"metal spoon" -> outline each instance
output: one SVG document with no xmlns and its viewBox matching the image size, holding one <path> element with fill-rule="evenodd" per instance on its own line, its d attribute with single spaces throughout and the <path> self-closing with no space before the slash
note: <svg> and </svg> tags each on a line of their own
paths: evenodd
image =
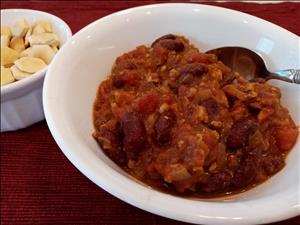
<svg viewBox="0 0 300 225">
<path fill-rule="evenodd" d="M 238 47 L 223 47 L 207 51 L 206 53 L 211 53 L 217 55 L 218 59 L 233 70 L 235 72 L 237 72 L 242 75 L 248 80 L 256 80 L 263 79 L 267 80 L 272 79 L 277 79 L 289 82 L 294 83 L 300 84 L 300 69 L 292 69 L 280 70 L 272 73 L 267 70 L 264 60 L 256 53 L 246 48 Z"/>
</svg>

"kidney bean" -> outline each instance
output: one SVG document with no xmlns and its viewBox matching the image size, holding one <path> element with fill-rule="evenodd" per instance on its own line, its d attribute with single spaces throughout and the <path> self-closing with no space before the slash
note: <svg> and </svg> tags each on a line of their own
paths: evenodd
<svg viewBox="0 0 300 225">
<path fill-rule="evenodd" d="M 231 185 L 234 187 L 239 188 L 244 187 L 248 185 L 253 182 L 257 174 L 257 170 L 259 163 L 259 159 L 255 156 L 247 154 L 246 154 L 242 156 L 241 161 L 238 168 L 236 170 L 233 175 L 233 177 L 231 181 Z"/>
<path fill-rule="evenodd" d="M 251 119 L 243 118 L 234 123 L 230 130 L 229 135 L 228 135 L 226 144 L 228 148 L 233 149 L 233 150 L 247 146 L 249 141 L 249 136 L 255 132 L 256 129 L 257 131 L 258 125 L 258 124 L 252 120 Z"/>
<path fill-rule="evenodd" d="M 186 65 L 179 70 L 180 74 L 178 81 L 181 84 L 191 84 L 193 81 L 195 77 L 199 77 L 203 75 L 206 71 L 207 73 L 207 67 L 204 65 L 200 63 L 193 63 Z"/>
<path fill-rule="evenodd" d="M 231 177 L 230 173 L 226 171 L 222 172 L 214 174 L 210 174 L 210 176 L 207 183 L 202 184 L 202 190 L 206 192 L 218 192 L 218 191 L 226 189 L 230 185 Z"/>
<path fill-rule="evenodd" d="M 178 79 L 178 83 L 181 84 L 186 84 L 184 85 L 192 84 L 194 80 L 194 76 L 191 74 L 185 74 L 181 75 Z"/>
<path fill-rule="evenodd" d="M 171 34 L 167 34 L 157 39 L 152 43 L 151 47 L 160 46 L 166 49 L 171 51 L 180 52 L 184 50 L 184 44 L 179 40 L 177 40 L 175 35 Z"/>
<path fill-rule="evenodd" d="M 253 114 L 251 115 L 256 116 L 260 113 L 261 109 L 257 107 L 250 105 L 248 105 L 247 108 L 250 114 Z"/>
<path fill-rule="evenodd" d="M 162 40 L 168 39 L 172 40 L 176 39 L 176 36 L 172 34 L 166 34 L 168 35 L 164 35 L 154 41 L 151 45 L 152 48 L 155 44 L 156 44 Z"/>
<path fill-rule="evenodd" d="M 263 168 L 266 174 L 270 176 L 276 173 L 283 168 L 285 164 L 284 160 L 281 156 L 277 155 L 279 156 L 275 156 L 269 157 L 270 156 L 265 157 L 262 164 L 263 166 Z"/>
<path fill-rule="evenodd" d="M 180 72 L 182 74 L 187 74 L 189 73 L 195 76 L 199 77 L 201 76 L 208 71 L 207 67 L 204 64 L 200 63 L 190 63 L 192 64 L 188 64 L 181 69 Z"/>
<path fill-rule="evenodd" d="M 116 139 L 116 141 L 118 145 L 118 146 L 122 146 L 122 142 L 124 134 L 123 133 L 121 123 L 118 121 L 115 126 L 115 130 L 114 131 Z"/>
<path fill-rule="evenodd" d="M 117 88 L 121 88 L 124 87 L 125 83 L 124 80 L 121 79 L 117 77 L 115 77 L 112 79 L 113 85 L 113 86 Z"/>
<path fill-rule="evenodd" d="M 218 103 L 212 98 L 208 98 L 210 99 L 207 99 L 201 102 L 201 105 L 204 106 L 207 112 L 210 116 L 218 114 L 220 109 Z"/>
<path fill-rule="evenodd" d="M 174 40 L 166 39 L 159 42 L 159 43 L 162 47 L 167 49 L 171 51 L 180 52 L 184 50 L 184 45 L 181 41 L 177 40 Z"/>
<path fill-rule="evenodd" d="M 154 126 L 155 133 L 154 134 L 155 140 L 158 145 L 163 146 L 169 143 L 170 143 L 171 135 L 171 130 L 174 125 L 176 121 L 176 117 L 175 113 L 171 110 L 169 110 L 165 112 L 161 114 L 160 114 Z"/>
<path fill-rule="evenodd" d="M 145 127 L 143 123 L 140 119 L 137 113 L 133 112 L 126 112 L 121 119 L 121 122 L 122 132 L 124 136 L 123 139 L 123 150 L 128 153 L 136 153 L 143 148 L 146 141 L 146 132 Z"/>
</svg>

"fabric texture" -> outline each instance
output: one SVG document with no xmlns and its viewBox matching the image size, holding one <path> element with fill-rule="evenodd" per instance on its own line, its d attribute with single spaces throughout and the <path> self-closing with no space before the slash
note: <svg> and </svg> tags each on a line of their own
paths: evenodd
<svg viewBox="0 0 300 225">
<path fill-rule="evenodd" d="M 49 132 L 46 122 L 42 121 L 28 128 L 13 132 L 1 133 L 1 224 L 5 225 L 12 224 L 69 224 L 138 225 L 157 225 L 186 224 L 148 213 L 123 202 L 109 194 L 94 184 L 74 167 L 62 153 Z M 60 17 L 68 23 L 74 33 L 94 20 L 120 10 L 140 5 L 162 2 L 163 1 L 142 1 L 134 0 L 132 1 L 1 1 L 1 8 L 25 8 L 41 10 L 51 13 Z M 218 3 L 210 1 L 203 3 L 234 9 L 254 15 L 279 25 L 300 36 L 300 3 L 261 4 L 233 2 L 229 3 Z M 300 217 L 277 223 L 284 225 L 300 224 Z"/>
</svg>

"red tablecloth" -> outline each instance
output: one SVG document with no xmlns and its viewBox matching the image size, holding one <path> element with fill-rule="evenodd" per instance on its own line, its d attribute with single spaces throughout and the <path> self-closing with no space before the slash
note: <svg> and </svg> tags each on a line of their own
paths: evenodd
<svg viewBox="0 0 300 225">
<path fill-rule="evenodd" d="M 104 191 L 91 182 L 74 167 L 62 153 L 54 141 L 44 121 L 28 128 L 14 132 L 1 133 L 1 224 L 98 224 L 113 225 L 120 224 L 149 225 L 184 224 L 142 211 L 119 200 Z M 60 17 L 68 23 L 74 33 L 89 23 L 99 18 L 119 10 L 139 5 L 154 3 L 159 1 L 139 1 L 134 1 L 1 1 L 1 8 L 25 8 L 36 9 L 49 12 Z M 270 21 L 300 35 L 300 3 L 263 4 L 243 3 L 219 3 L 205 2 L 205 4 L 211 4 L 242 11 Z M 281 222 L 280 224 L 300 224 L 300 217 Z"/>
</svg>

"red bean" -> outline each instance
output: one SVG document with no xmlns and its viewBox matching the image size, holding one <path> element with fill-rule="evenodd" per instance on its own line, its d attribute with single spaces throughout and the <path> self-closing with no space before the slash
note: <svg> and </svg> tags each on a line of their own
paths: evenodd
<svg viewBox="0 0 300 225">
<path fill-rule="evenodd" d="M 191 74 L 184 74 L 180 76 L 178 80 L 178 83 L 180 84 L 189 85 L 187 84 L 192 84 L 194 80 L 194 76 Z"/>
<path fill-rule="evenodd" d="M 152 43 L 151 47 L 160 46 L 171 51 L 180 52 L 184 50 L 184 44 L 179 40 L 177 40 L 175 35 L 171 34 L 167 34 L 157 39 Z"/>
<path fill-rule="evenodd" d="M 114 77 L 113 81 L 112 79 L 113 83 L 113 86 L 117 88 L 121 88 L 124 87 L 125 83 L 124 80 L 120 79 L 121 78 Z"/>
<path fill-rule="evenodd" d="M 184 50 L 184 45 L 181 41 L 177 40 L 174 40 L 166 39 L 159 42 L 159 44 L 163 47 L 171 51 L 180 52 Z"/>
<path fill-rule="evenodd" d="M 156 44 L 162 40 L 169 39 L 173 40 L 176 39 L 176 36 L 172 34 L 168 34 L 166 35 L 165 35 L 155 40 L 151 45 L 152 48 L 155 44 Z"/>
<path fill-rule="evenodd" d="M 171 130 L 173 127 L 176 121 L 176 117 L 175 113 L 171 110 L 169 110 L 159 115 L 158 119 L 156 121 L 154 129 L 155 131 L 155 139 L 156 143 L 160 146 L 163 146 L 169 143 L 170 143 L 171 135 Z"/>
<path fill-rule="evenodd" d="M 206 110 L 210 117 L 211 116 L 218 114 L 220 109 L 218 103 L 212 98 L 208 98 L 210 99 L 207 99 L 201 102 L 201 105 L 205 107 Z"/>
<path fill-rule="evenodd" d="M 191 84 L 194 80 L 196 77 L 200 77 L 201 76 L 205 73 L 207 72 L 207 67 L 204 65 L 200 63 L 192 63 L 187 65 L 186 65 L 179 70 L 180 71 L 180 75 L 178 81 L 181 84 Z"/>
<path fill-rule="evenodd" d="M 263 164 L 263 168 L 266 174 L 270 176 L 276 173 L 283 168 L 285 164 L 284 159 L 280 156 L 276 156 L 268 157 L 268 156 L 264 158 Z"/>
<path fill-rule="evenodd" d="M 247 154 L 243 155 L 240 163 L 238 168 L 234 173 L 233 177 L 231 181 L 231 185 L 236 188 L 239 188 L 244 187 L 252 183 L 257 175 L 257 171 L 259 163 L 259 158 L 258 160 L 257 156 Z"/>
<path fill-rule="evenodd" d="M 251 119 L 243 118 L 234 123 L 230 130 L 229 135 L 228 135 L 226 144 L 229 149 L 233 149 L 234 150 L 247 146 L 249 141 L 249 136 L 254 133 L 257 128 L 258 128 L 258 124 L 252 120 Z"/>
<path fill-rule="evenodd" d="M 121 124 L 123 135 L 124 135 L 123 140 L 123 150 L 128 153 L 133 153 L 128 155 L 132 156 L 140 150 L 142 150 L 145 144 L 146 140 L 146 132 L 145 127 L 142 121 L 139 117 L 137 113 L 133 112 L 126 112 L 121 119 Z"/>
<path fill-rule="evenodd" d="M 203 74 L 207 72 L 207 68 L 204 64 L 200 63 L 190 63 L 192 64 L 188 64 L 181 69 L 180 72 L 182 74 L 187 74 L 189 73 L 193 75 L 198 77 L 203 75 Z"/>
<path fill-rule="evenodd" d="M 208 182 L 202 185 L 202 190 L 206 192 L 215 192 L 222 191 L 230 186 L 231 176 L 229 172 L 225 171 L 223 172 L 218 173 L 214 174 L 211 174 L 209 178 L 208 177 Z"/>
</svg>

